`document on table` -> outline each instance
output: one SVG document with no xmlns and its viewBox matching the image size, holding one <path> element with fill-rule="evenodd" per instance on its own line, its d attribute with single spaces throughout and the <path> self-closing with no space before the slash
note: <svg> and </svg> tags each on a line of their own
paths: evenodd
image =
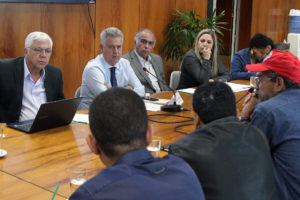
<svg viewBox="0 0 300 200">
<path fill-rule="evenodd" d="M 165 105 L 166 104 L 171 100 L 167 99 L 159 99 L 156 101 L 144 100 L 144 102 L 158 104 L 162 104 Z"/>
<path fill-rule="evenodd" d="M 89 123 L 88 114 L 75 114 L 74 119 L 73 117 L 73 122 L 85 123 Z"/>
<path fill-rule="evenodd" d="M 238 92 L 248 90 L 250 87 L 250 85 L 238 84 L 236 83 L 226 82 L 227 85 L 230 86 L 233 92 Z"/>
<path fill-rule="evenodd" d="M 250 85 L 238 84 L 237 83 L 225 82 L 232 90 L 234 92 L 238 92 L 248 90 L 250 87 Z M 183 89 L 177 90 L 180 92 L 191 94 L 194 94 L 195 90 L 194 88 L 185 88 L 187 89 Z"/>
<path fill-rule="evenodd" d="M 147 111 L 160 111 L 160 109 L 162 105 L 148 102 L 149 101 L 144 101 L 146 108 Z"/>
<path fill-rule="evenodd" d="M 183 89 L 177 90 L 180 92 L 191 94 L 194 94 L 195 90 L 194 88 L 185 88 L 187 89 Z"/>
</svg>

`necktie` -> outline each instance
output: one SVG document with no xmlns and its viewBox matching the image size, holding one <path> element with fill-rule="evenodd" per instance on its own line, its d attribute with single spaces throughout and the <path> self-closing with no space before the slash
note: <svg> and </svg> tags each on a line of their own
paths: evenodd
<svg viewBox="0 0 300 200">
<path fill-rule="evenodd" d="M 112 67 L 110 68 L 111 72 L 111 86 L 113 87 L 117 87 L 118 85 L 117 86 L 117 81 L 115 71 L 116 67 Z"/>
</svg>

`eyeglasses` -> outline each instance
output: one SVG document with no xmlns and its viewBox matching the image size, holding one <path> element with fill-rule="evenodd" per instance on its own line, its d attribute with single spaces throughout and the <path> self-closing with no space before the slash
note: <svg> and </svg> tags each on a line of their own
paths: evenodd
<svg viewBox="0 0 300 200">
<path fill-rule="evenodd" d="M 274 78 L 268 78 L 263 80 L 261 77 L 255 77 L 255 80 L 254 78 L 256 85 L 257 86 L 267 81 L 270 81 Z"/>
<path fill-rule="evenodd" d="M 145 39 L 140 39 L 140 42 L 144 44 L 148 44 L 147 43 L 152 46 L 153 46 L 155 42 L 153 41 L 149 41 Z"/>
<path fill-rule="evenodd" d="M 40 54 L 42 54 L 45 50 L 45 54 L 49 55 L 50 54 L 52 53 L 52 49 L 48 48 L 47 49 L 43 49 L 39 47 L 35 47 L 37 48 L 29 48 L 32 49 L 35 53 Z"/>
</svg>

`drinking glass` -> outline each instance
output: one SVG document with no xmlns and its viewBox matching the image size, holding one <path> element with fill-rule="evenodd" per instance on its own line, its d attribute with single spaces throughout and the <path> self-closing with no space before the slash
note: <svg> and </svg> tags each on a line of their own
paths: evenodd
<svg viewBox="0 0 300 200">
<path fill-rule="evenodd" d="M 153 136 L 152 142 L 148 145 L 147 149 L 153 156 L 154 157 L 159 157 L 160 151 L 161 142 L 161 138 L 157 136 Z"/>
<path fill-rule="evenodd" d="M 71 194 L 77 190 L 87 179 L 87 169 L 83 167 L 73 167 L 69 169 L 70 175 L 70 194 Z"/>
</svg>

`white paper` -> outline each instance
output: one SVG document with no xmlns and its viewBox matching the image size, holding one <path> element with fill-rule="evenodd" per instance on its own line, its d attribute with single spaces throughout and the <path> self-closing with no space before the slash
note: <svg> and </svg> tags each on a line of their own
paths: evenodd
<svg viewBox="0 0 300 200">
<path fill-rule="evenodd" d="M 75 114 L 74 119 L 73 117 L 73 122 L 85 123 L 89 123 L 88 114 Z"/>
<path fill-rule="evenodd" d="M 158 104 L 163 104 L 163 105 L 167 104 L 170 100 L 166 99 L 158 99 L 158 101 L 154 101 L 144 100 L 144 102 Z"/>
<path fill-rule="evenodd" d="M 250 87 L 250 85 L 238 84 L 237 83 L 225 82 L 233 91 L 234 92 L 238 92 L 248 90 Z M 187 88 L 185 89 L 181 89 L 177 91 L 190 94 L 194 94 L 194 93 L 196 89 L 192 88 Z"/>
<path fill-rule="evenodd" d="M 250 87 L 250 85 L 238 84 L 236 83 L 226 82 L 227 85 L 230 86 L 233 92 L 238 92 L 248 90 Z"/>
<path fill-rule="evenodd" d="M 183 89 L 177 90 L 180 92 L 191 94 L 194 94 L 195 90 L 194 88 L 185 88 L 187 89 Z"/>
<path fill-rule="evenodd" d="M 144 101 L 146 108 L 147 111 L 160 111 L 161 105 L 147 102 Z"/>
</svg>

